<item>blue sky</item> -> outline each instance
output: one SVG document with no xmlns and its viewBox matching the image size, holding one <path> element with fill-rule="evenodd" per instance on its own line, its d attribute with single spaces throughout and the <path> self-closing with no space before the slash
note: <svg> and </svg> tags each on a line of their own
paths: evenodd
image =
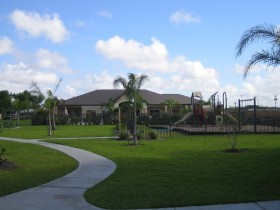
<svg viewBox="0 0 280 210">
<path fill-rule="evenodd" d="M 97 89 L 113 88 L 112 81 L 118 76 L 127 76 L 127 73 L 147 74 L 151 80 L 144 85 L 144 88 L 161 93 L 177 93 L 190 96 L 192 91 L 201 91 L 206 101 L 217 90 L 222 98 L 222 92 L 227 91 L 230 106 L 240 98 L 250 98 L 257 97 L 259 105 L 273 105 L 274 94 L 280 95 L 279 83 L 277 79 L 280 75 L 279 69 L 268 70 L 262 65 L 256 66 L 244 81 L 242 69 L 254 51 L 267 47 L 267 43 L 257 43 L 248 47 L 241 57 L 235 58 L 236 46 L 243 32 L 253 26 L 266 23 L 279 26 L 279 12 L 280 2 L 276 0 L 260 1 L 262 0 L 230 1 L 215 0 L 209 1 L 195 0 L 145 1 L 108 1 L 100 0 L 38 1 L 32 0 L 20 1 L 0 1 L 0 88 L 12 92 L 19 92 L 29 88 L 31 82 L 35 81 L 44 90 L 53 89 L 61 77 L 63 80 L 57 92 L 57 97 L 67 99 Z"/>
</svg>

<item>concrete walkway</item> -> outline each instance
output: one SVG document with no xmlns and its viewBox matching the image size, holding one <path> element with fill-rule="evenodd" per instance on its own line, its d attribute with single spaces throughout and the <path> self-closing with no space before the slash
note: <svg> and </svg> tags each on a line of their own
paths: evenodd
<svg viewBox="0 0 280 210">
<path fill-rule="evenodd" d="M 114 172 L 116 165 L 111 161 L 105 158 L 87 151 L 67 146 L 33 140 L 26 140 L 2 137 L 0 137 L 0 140 L 6 140 L 40 145 L 55 149 L 65 153 L 74 158 L 79 162 L 79 167 L 71 173 L 63 177 L 42 185 L 29 189 L 5 196 L 0 197 L 0 209 L 7 210 L 57 210 L 55 209 L 64 210 L 96 210 L 101 208 L 93 206 L 85 201 L 83 194 L 89 188 L 90 188 L 106 178 Z M 169 208 L 162 208 L 162 210 L 280 210 L 280 200 L 278 201 L 270 201 L 249 203 L 216 205 L 200 206 L 187 207 Z"/>
<path fill-rule="evenodd" d="M 78 209 L 87 210 L 95 210 L 99 208 L 93 206 L 86 202 L 83 195 L 85 191 L 103 180 L 113 173 L 116 167 L 115 163 L 105 158 L 87 151 L 67 146 L 33 140 L 25 140 L 0 137 L 0 140 L 6 140 L 40 145 L 55 149 L 65 153 L 77 160 L 79 164 L 78 168 L 71 173 L 63 177 L 42 185 L 6 196 L 0 197 L 0 209 L 7 210 L 66 210 Z"/>
</svg>

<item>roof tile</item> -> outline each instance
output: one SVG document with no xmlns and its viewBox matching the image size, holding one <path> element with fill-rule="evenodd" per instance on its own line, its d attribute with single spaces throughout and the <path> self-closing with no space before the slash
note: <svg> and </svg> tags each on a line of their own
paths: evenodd
<svg viewBox="0 0 280 210">
<path fill-rule="evenodd" d="M 80 106 L 106 105 L 109 101 L 111 97 L 113 100 L 117 100 L 120 96 L 124 94 L 124 90 L 122 89 L 101 89 L 99 90 L 95 90 L 82 95 L 65 100 L 64 103 L 65 105 Z M 168 99 L 172 99 L 181 104 L 190 104 L 191 102 L 191 98 L 180 94 L 160 94 L 144 89 L 140 89 L 140 93 L 144 100 L 145 100 L 150 104 L 159 104 L 164 103 L 164 101 Z"/>
</svg>

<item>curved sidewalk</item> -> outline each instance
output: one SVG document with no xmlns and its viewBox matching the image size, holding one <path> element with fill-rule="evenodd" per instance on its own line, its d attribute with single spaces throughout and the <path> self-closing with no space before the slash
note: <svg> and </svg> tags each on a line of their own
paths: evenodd
<svg viewBox="0 0 280 210">
<path fill-rule="evenodd" d="M 75 159 L 79 162 L 79 167 L 74 171 L 63 177 L 42 185 L 29 189 L 5 196 L 0 197 L 0 209 L 11 210 L 57 210 L 55 209 L 64 210 L 96 210 L 101 208 L 90 205 L 92 204 L 87 203 L 83 196 L 85 191 L 106 178 L 114 172 L 116 165 L 111 161 L 103 157 L 87 151 L 67 146 L 33 140 L 26 140 L 2 137 L 0 137 L 0 140 L 7 140 L 11 141 L 35 144 L 44 146 L 58 150 L 67 154 Z M 276 201 L 269 201 L 234 204 L 211 205 L 205 206 L 196 206 L 172 208 L 162 208 L 162 210 L 280 210 L 280 200 Z"/>
<path fill-rule="evenodd" d="M 6 196 L 0 197 L 0 209 L 11 210 L 55 210 L 53 209 L 66 210 L 78 209 L 87 210 L 94 210 L 99 209 L 86 202 L 84 198 L 84 193 L 85 191 L 103 180 L 113 173 L 116 167 L 115 163 L 103 157 L 87 151 L 67 146 L 33 140 L 25 140 L 0 137 L 0 140 L 6 140 L 40 145 L 55 149 L 67 154 L 75 159 L 79 162 L 78 168 L 74 171 L 68 174 L 63 177 L 42 185 L 12 194 Z"/>
</svg>

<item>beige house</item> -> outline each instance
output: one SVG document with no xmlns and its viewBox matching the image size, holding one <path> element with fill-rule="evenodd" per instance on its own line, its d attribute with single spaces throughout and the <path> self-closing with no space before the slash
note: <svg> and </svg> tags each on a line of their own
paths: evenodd
<svg viewBox="0 0 280 210">
<path fill-rule="evenodd" d="M 118 109 L 118 116 L 122 117 L 127 115 L 129 111 L 129 104 L 132 104 L 124 93 L 124 89 L 105 89 L 103 90 L 95 90 L 91 92 L 75 97 L 65 100 L 59 105 L 59 112 L 66 112 L 68 116 L 75 117 L 81 117 L 94 114 L 98 115 L 108 111 L 107 103 L 112 99 L 114 103 L 114 108 Z M 152 115 L 156 113 L 162 114 L 163 113 L 168 113 L 168 109 L 164 102 L 168 99 L 172 99 L 178 103 L 173 109 L 173 113 L 179 113 L 181 109 L 185 108 L 189 108 L 191 104 L 191 98 L 180 94 L 161 94 L 157 93 L 144 89 L 140 90 L 140 94 L 144 101 L 141 109 L 137 110 L 137 114 L 145 114 Z"/>
</svg>

